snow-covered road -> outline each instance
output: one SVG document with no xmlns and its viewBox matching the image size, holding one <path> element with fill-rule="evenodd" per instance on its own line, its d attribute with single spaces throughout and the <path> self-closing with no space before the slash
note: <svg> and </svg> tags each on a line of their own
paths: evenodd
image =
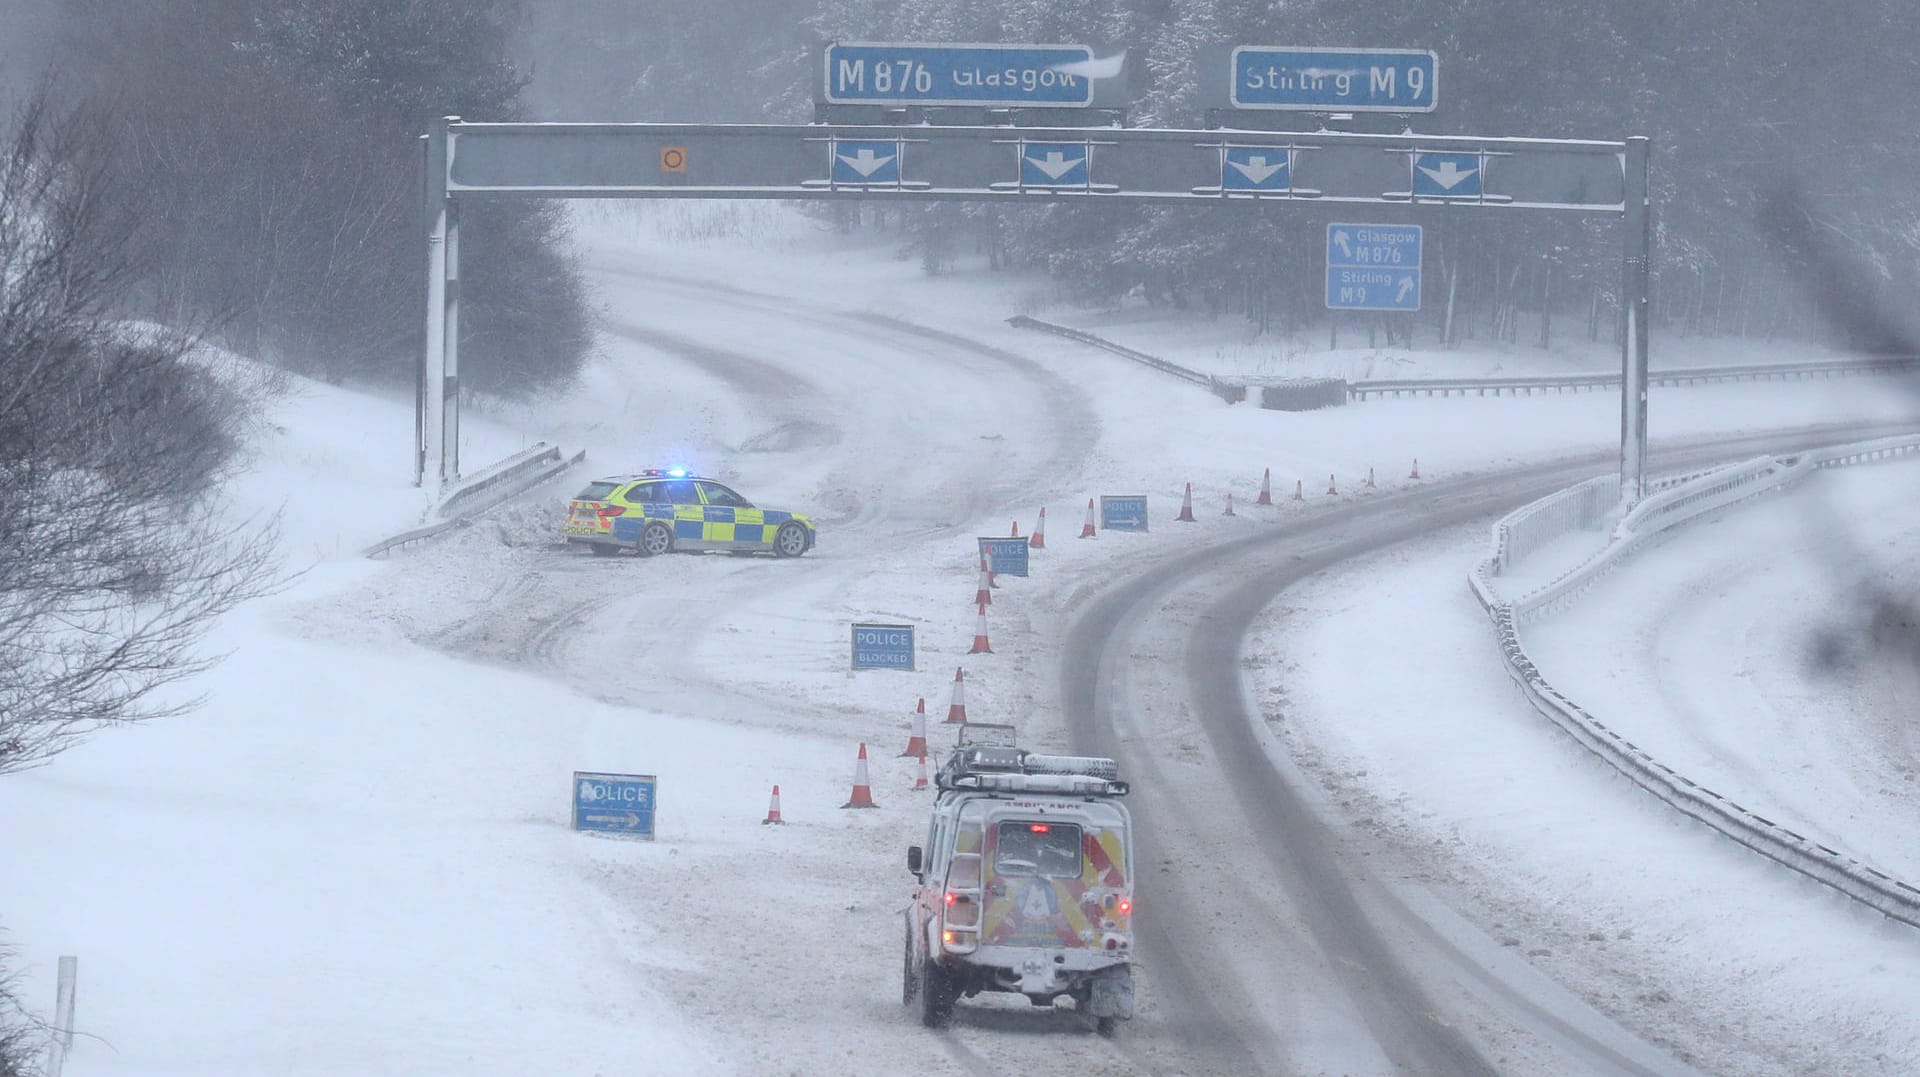
<svg viewBox="0 0 1920 1077">
<path fill-rule="evenodd" d="M 822 546 L 797 562 L 717 557 L 591 559 L 554 544 L 561 489 L 379 565 L 340 559 L 378 533 L 412 525 L 406 408 L 317 386 L 281 410 L 241 488 L 254 505 L 308 489 L 289 517 L 292 554 L 323 562 L 290 592 L 244 611 L 212 643 L 232 654 L 205 682 L 208 706 L 188 719 L 101 734 L 45 770 L 0 781 L 0 913 L 23 945 L 27 997 L 50 996 L 53 955 L 81 954 L 83 1038 L 67 1074 L 625 1072 L 639 1058 L 665 1073 L 1382 1072 L 1444 1063 L 1514 1074 L 1676 1061 L 1720 1074 L 1897 1073 L 1916 1057 L 1914 940 L 1661 809 L 1581 756 L 1513 693 L 1463 581 L 1491 514 L 1527 489 L 1502 472 L 1609 451 L 1619 415 L 1606 397 L 1383 402 L 1292 416 L 1235 407 L 1132 366 L 998 324 L 1030 303 L 1034 282 L 983 273 L 928 280 L 881 248 L 820 237 L 805 223 L 748 242 L 666 243 L 612 217 L 587 217 L 589 261 L 604 304 L 605 356 L 571 397 L 473 409 L 464 458 L 494 459 L 538 436 L 585 448 L 600 471 L 682 463 L 823 522 Z M 1112 721 L 1146 827 L 1141 1016 L 1113 1042 L 1017 1001 L 968 1001 L 950 1032 L 924 1031 L 898 1003 L 903 851 L 926 827 L 901 749 L 916 696 L 937 715 L 962 663 L 974 718 L 1018 723 L 1025 743 L 1064 750 Z M 1653 398 L 1656 438 L 1904 419 L 1904 404 L 1865 384 L 1663 390 Z M 650 845 L 592 841 L 566 829 L 570 768 L 659 774 L 661 840 Z M 989 613 L 995 654 L 971 656 L 974 536 L 1029 528 L 1044 504 L 1052 527 L 1031 579 L 1004 579 Z M 846 631 L 855 619 L 918 623 L 920 670 L 848 675 Z M 1073 539 L 1086 497 L 1142 491 L 1154 500 L 1152 533 Z M 1249 801 L 1272 801 L 1276 779 L 1311 809 L 1305 851 L 1270 837 Z M 1229 735 L 1240 693 L 1286 751 L 1272 770 Z M 861 741 L 870 744 L 878 812 L 840 812 Z M 1184 483 L 1194 483 L 1200 523 L 1166 524 Z M 1813 778 L 1850 775 L 1844 755 L 1807 752 Z M 1716 619 L 1668 618 L 1703 651 Z M 1250 505 L 1262 467 L 1272 467 L 1281 504 Z M 790 825 L 759 825 L 775 782 Z M 1256 632 L 1229 676 L 1239 617 Z M 1728 617 L 1758 617 L 1759 591 Z"/>
</svg>

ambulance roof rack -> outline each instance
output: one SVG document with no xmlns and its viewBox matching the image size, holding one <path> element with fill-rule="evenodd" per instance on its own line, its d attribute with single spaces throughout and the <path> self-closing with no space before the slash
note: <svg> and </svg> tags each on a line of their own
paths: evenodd
<svg viewBox="0 0 1920 1077">
<path fill-rule="evenodd" d="M 1089 796 L 1125 796 L 1129 785 L 1118 778 L 1118 763 L 1111 758 L 1038 754 L 1009 746 L 966 745 L 956 749 L 939 771 L 935 782 L 940 789 L 971 789 L 1006 792 L 1047 792 Z"/>
</svg>

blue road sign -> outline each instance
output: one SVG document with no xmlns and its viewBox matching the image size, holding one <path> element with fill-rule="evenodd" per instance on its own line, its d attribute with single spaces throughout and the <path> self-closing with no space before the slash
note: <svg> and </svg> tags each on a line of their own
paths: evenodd
<svg viewBox="0 0 1920 1077">
<path fill-rule="evenodd" d="M 580 831 L 607 833 L 650 840 L 654 838 L 657 777 L 650 775 L 637 775 L 573 772 L 573 829 Z"/>
<path fill-rule="evenodd" d="M 1480 198 L 1483 194 L 1484 160 L 1478 153 L 1453 153 L 1417 152 L 1412 155 L 1413 173 L 1412 193 L 1417 198 Z"/>
<path fill-rule="evenodd" d="M 1113 496 L 1103 495 L 1100 499 L 1100 526 L 1102 530 L 1135 531 L 1148 531 L 1147 495 L 1127 495 Z"/>
<path fill-rule="evenodd" d="M 1425 50 L 1274 48 L 1241 46 L 1232 50 L 1229 101 L 1234 108 L 1345 112 L 1374 111 L 1407 113 L 1433 111 L 1437 101 L 1437 54 Z"/>
<path fill-rule="evenodd" d="M 1290 151 L 1284 148 L 1262 147 L 1229 147 L 1223 149 L 1221 187 L 1227 191 L 1280 192 L 1290 188 Z"/>
<path fill-rule="evenodd" d="M 1085 143 L 1045 143 L 1028 142 L 1020 144 L 1020 185 L 1031 187 L 1086 187 L 1090 183 L 1089 146 Z"/>
<path fill-rule="evenodd" d="M 1097 60 L 1089 47 L 1075 45 L 918 44 L 834 43 L 824 48 L 824 103 L 844 104 L 1085 107 L 1093 104 L 1095 80 L 1119 76 L 1123 55 Z"/>
<path fill-rule="evenodd" d="M 1420 271 L 1423 228 L 1417 225 L 1336 223 L 1328 225 L 1326 305 L 1329 309 L 1388 311 L 1414 311 L 1420 308 Z"/>
<path fill-rule="evenodd" d="M 896 140 L 861 140 L 833 139 L 829 141 L 831 157 L 831 181 L 838 185 L 900 185 L 902 144 Z"/>
<path fill-rule="evenodd" d="M 913 625 L 856 623 L 851 626 L 851 668 L 856 670 L 865 669 L 894 669 L 911 671 L 915 669 L 915 629 Z"/>
<path fill-rule="evenodd" d="M 1000 575 L 1028 576 L 1030 569 L 1030 554 L 1029 539 L 1020 537 L 982 537 L 978 539 L 979 549 L 987 558 L 989 566 L 993 573 Z"/>
</svg>

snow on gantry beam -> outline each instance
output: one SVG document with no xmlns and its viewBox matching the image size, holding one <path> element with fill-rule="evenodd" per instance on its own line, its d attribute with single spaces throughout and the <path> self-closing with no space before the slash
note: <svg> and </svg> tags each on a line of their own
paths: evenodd
<svg viewBox="0 0 1920 1077">
<path fill-rule="evenodd" d="M 1624 142 L 1516 138 L 1083 127 L 940 126 L 456 123 L 449 125 L 448 193 L 559 197 L 903 198 L 913 200 L 1076 198 L 1197 204 L 1278 201 L 1439 205 L 1621 213 L 1626 205 Z M 1421 178 L 1421 165 L 1445 165 L 1444 183 Z"/>
</svg>

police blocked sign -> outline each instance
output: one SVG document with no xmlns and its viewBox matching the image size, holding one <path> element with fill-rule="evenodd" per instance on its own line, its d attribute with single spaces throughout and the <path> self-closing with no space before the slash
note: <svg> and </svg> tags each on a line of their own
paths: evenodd
<svg viewBox="0 0 1920 1077">
<path fill-rule="evenodd" d="M 980 551 L 986 558 L 991 571 L 997 575 L 1029 576 L 1030 567 L 1030 554 L 1029 539 L 1018 537 L 979 537 L 978 542 Z"/>
<path fill-rule="evenodd" d="M 1107 530 L 1144 532 L 1149 530 L 1146 495 L 1103 495 L 1100 499 L 1101 530 Z"/>
<path fill-rule="evenodd" d="M 633 775 L 584 772 L 573 772 L 573 828 L 578 831 L 602 833 L 653 840 L 657 778 L 652 775 Z"/>
<path fill-rule="evenodd" d="M 855 670 L 866 669 L 894 669 L 911 671 L 915 669 L 915 625 L 856 623 L 851 626 L 851 668 Z"/>
</svg>

